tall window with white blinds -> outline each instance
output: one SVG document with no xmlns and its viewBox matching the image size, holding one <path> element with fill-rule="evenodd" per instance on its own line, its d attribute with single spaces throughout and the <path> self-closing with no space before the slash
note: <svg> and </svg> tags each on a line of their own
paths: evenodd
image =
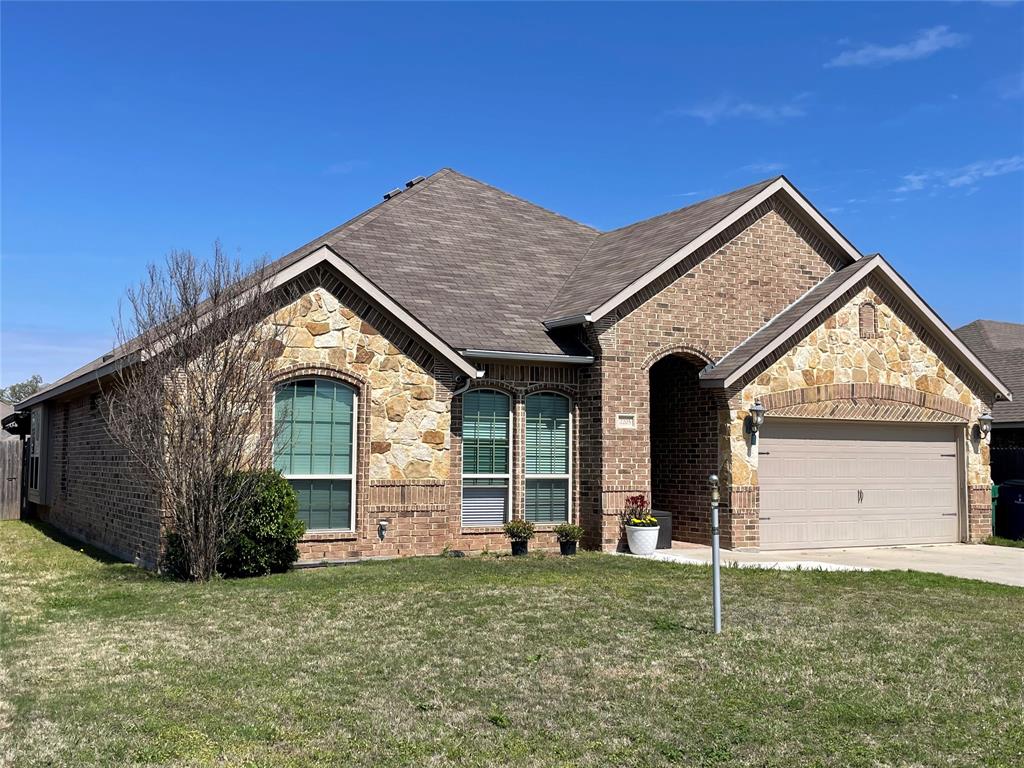
<svg viewBox="0 0 1024 768">
<path fill-rule="evenodd" d="M 467 391 L 463 396 L 463 416 L 462 439 L 463 464 L 462 525 L 467 527 L 500 526 L 508 519 L 510 507 L 511 438 L 512 430 L 511 398 L 500 391 L 480 389 Z"/>
<path fill-rule="evenodd" d="M 525 460 L 525 520 L 537 523 L 560 523 L 569 521 L 571 508 L 571 404 L 567 397 L 551 392 L 543 392 L 527 396 L 525 428 L 526 449 Z"/>
</svg>

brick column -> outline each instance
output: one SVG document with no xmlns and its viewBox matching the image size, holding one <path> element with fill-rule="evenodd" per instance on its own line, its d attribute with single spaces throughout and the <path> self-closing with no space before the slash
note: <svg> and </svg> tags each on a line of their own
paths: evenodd
<svg viewBox="0 0 1024 768">
<path fill-rule="evenodd" d="M 722 495 L 725 502 L 721 522 L 723 547 L 730 549 L 757 550 L 760 544 L 759 531 L 759 486 L 728 486 Z"/>
<path fill-rule="evenodd" d="M 989 485 L 970 485 L 968 497 L 968 542 L 973 543 L 979 543 L 992 535 L 991 518 L 991 489 Z"/>
</svg>

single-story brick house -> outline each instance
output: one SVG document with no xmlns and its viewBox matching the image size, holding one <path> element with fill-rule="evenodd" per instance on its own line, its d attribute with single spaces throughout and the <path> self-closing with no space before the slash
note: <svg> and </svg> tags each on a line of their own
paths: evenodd
<svg viewBox="0 0 1024 768">
<path fill-rule="evenodd" d="M 626 496 L 642 492 L 671 517 L 674 539 L 708 541 L 709 473 L 722 477 L 723 545 L 751 549 L 980 540 L 989 534 L 989 454 L 980 418 L 1010 393 L 880 255 L 864 256 L 782 176 L 612 231 L 600 232 L 446 168 L 386 195 L 383 202 L 274 263 L 272 285 L 298 284 L 302 294 L 270 319 L 288 327 L 266 414 L 293 413 L 290 434 L 303 436 L 276 446 L 273 461 L 295 484 L 308 530 L 300 551 L 310 560 L 504 549 L 502 521 L 520 516 L 537 522 L 541 547 L 555 543 L 549 528 L 563 520 L 577 520 L 587 531 L 586 545 L 607 549 L 622 546 L 619 517 Z M 158 560 L 162 536 L 159 502 L 104 432 L 95 383 L 119 364 L 116 355 L 91 362 L 18 406 L 31 412 L 30 498 L 42 519 L 120 556 L 152 567 Z M 308 426 L 330 422 L 333 444 L 317 445 Z M 756 435 L 749 416 L 756 403 L 766 416 Z M 341 460 L 317 464 L 324 452 Z"/>
<path fill-rule="evenodd" d="M 1020 397 L 1024 390 L 1024 324 L 979 319 L 957 329 L 955 334 L 1011 389 L 1017 400 L 996 402 L 992 412 L 991 461 L 992 481 L 997 484 L 1012 480 L 1024 480 L 1024 397 Z"/>
</svg>

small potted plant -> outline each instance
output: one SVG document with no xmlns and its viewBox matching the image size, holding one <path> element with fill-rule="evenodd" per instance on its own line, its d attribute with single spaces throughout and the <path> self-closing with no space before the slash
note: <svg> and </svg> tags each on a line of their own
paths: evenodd
<svg viewBox="0 0 1024 768">
<path fill-rule="evenodd" d="M 503 527 L 505 535 L 511 540 L 511 548 L 513 556 L 528 555 L 528 542 L 534 535 L 534 523 L 524 520 L 514 519 L 505 523 Z"/>
<path fill-rule="evenodd" d="M 623 514 L 623 521 L 627 537 L 628 546 L 631 553 L 639 555 L 648 555 L 653 553 L 656 549 L 660 527 L 658 521 L 650 512 L 650 505 L 645 495 L 640 494 L 626 497 L 626 505 Z"/>
<path fill-rule="evenodd" d="M 560 551 L 563 556 L 568 556 L 575 555 L 577 551 L 577 545 L 584 535 L 584 530 L 581 526 L 569 523 L 564 523 L 555 527 L 553 530 L 558 539 L 560 546 Z"/>
</svg>

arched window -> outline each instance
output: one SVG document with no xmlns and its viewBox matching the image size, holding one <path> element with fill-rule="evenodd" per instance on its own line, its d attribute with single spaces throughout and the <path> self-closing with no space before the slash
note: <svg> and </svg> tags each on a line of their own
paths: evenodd
<svg viewBox="0 0 1024 768">
<path fill-rule="evenodd" d="M 462 460 L 462 526 L 500 526 L 507 520 L 510 507 L 510 482 L 512 418 L 510 397 L 500 391 L 480 389 L 467 391 L 463 396 Z"/>
<path fill-rule="evenodd" d="M 354 531 L 357 395 L 352 387 L 328 379 L 310 378 L 288 382 L 276 389 L 274 413 L 275 432 L 274 449 L 274 465 L 293 485 L 299 499 L 299 515 L 309 530 Z"/>
<path fill-rule="evenodd" d="M 542 392 L 527 396 L 525 430 L 526 445 L 525 464 L 526 481 L 525 490 L 525 519 L 537 523 L 561 523 L 570 520 L 571 504 L 571 406 L 568 397 L 552 392 Z"/>
</svg>

